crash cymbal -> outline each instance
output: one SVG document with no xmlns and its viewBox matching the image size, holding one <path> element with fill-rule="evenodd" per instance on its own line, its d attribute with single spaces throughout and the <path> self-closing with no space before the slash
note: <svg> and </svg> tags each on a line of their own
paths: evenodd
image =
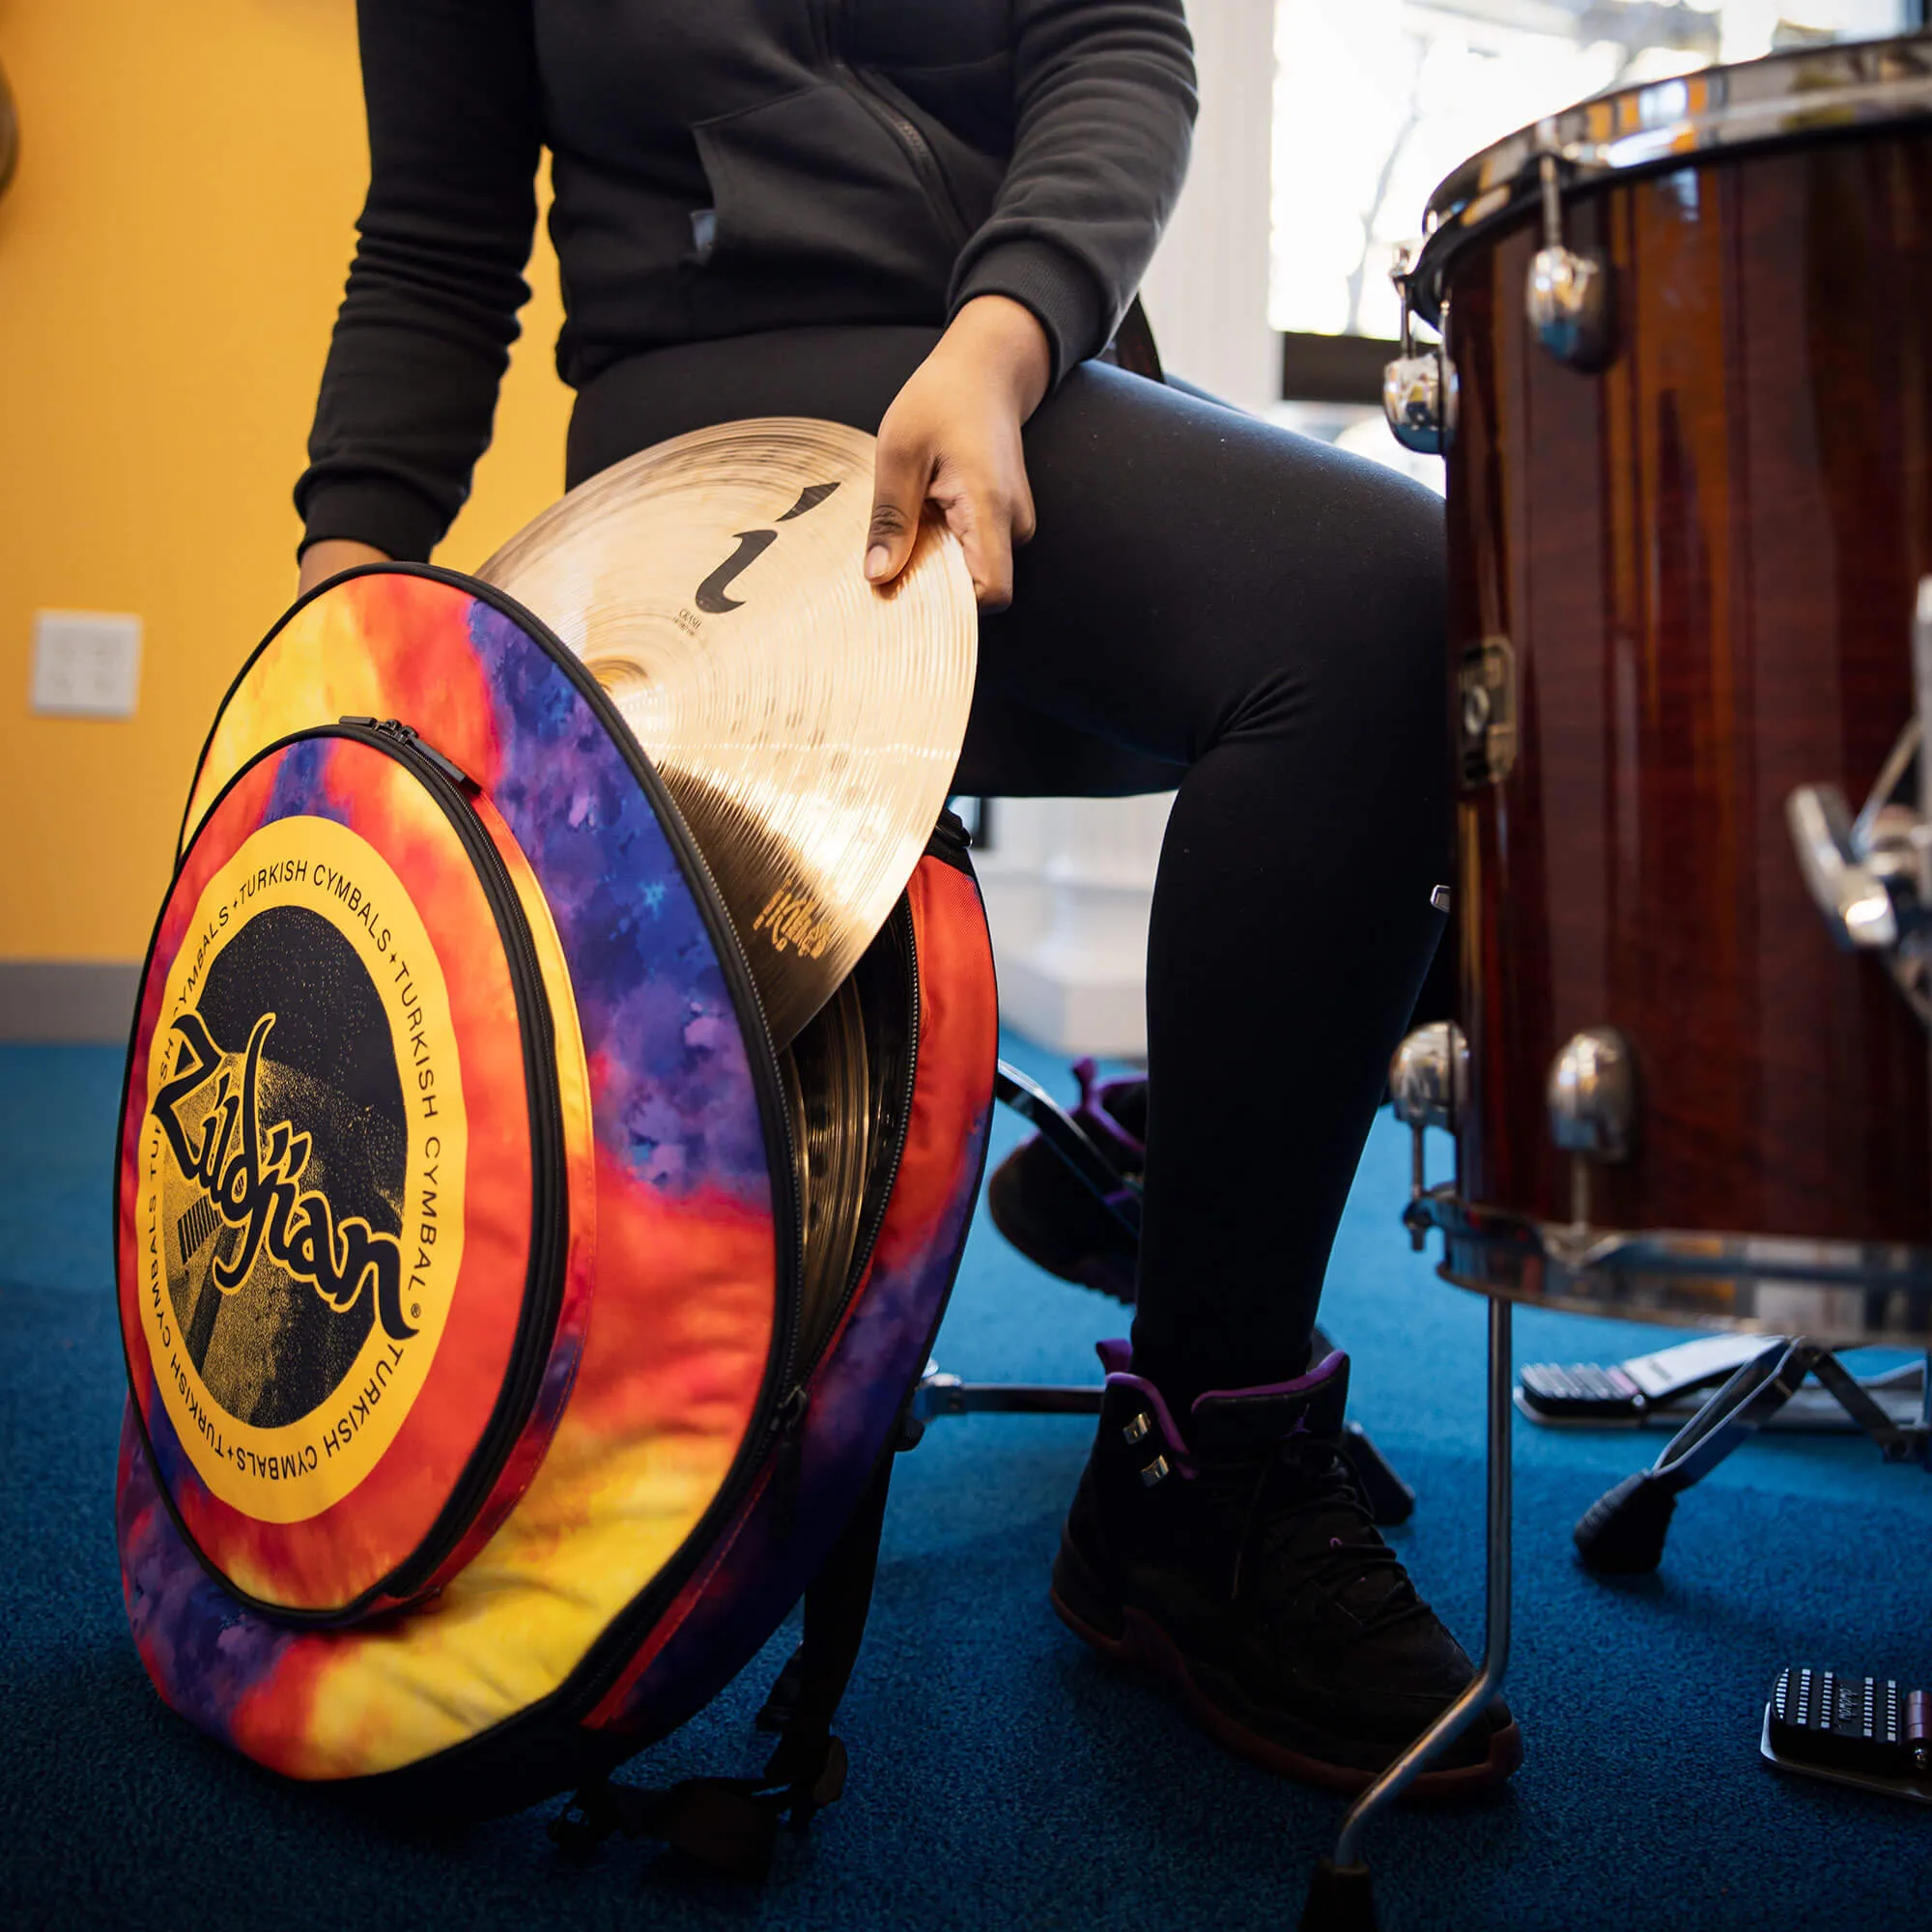
<svg viewBox="0 0 1932 1932">
<path fill-rule="evenodd" d="M 976 665 L 977 619 L 972 586 L 957 541 L 934 521 L 922 527 L 910 566 L 888 592 L 868 586 L 860 570 L 871 507 L 874 438 L 826 421 L 772 417 L 697 431 L 643 451 L 581 485 L 503 546 L 478 572 L 545 621 L 599 679 L 664 779 L 717 880 L 780 1046 L 790 1040 L 850 971 L 907 882 L 941 810 L 963 740 Z"/>
<path fill-rule="evenodd" d="M 855 1254 L 865 1207 L 872 1107 L 864 1010 L 852 979 L 847 979 L 780 1056 L 792 1110 L 804 1226 L 804 1275 L 800 1319 L 800 1350 L 812 1351 L 837 1317 Z"/>
</svg>

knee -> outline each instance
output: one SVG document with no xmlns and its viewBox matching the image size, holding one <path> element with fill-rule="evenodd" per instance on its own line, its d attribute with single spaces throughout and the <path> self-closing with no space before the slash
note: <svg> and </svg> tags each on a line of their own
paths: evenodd
<svg viewBox="0 0 1932 1932">
<path fill-rule="evenodd" d="M 1441 724 L 1448 666 L 1447 612 L 1447 558 L 1443 502 L 1433 492 L 1396 472 L 1384 469 L 1364 480 L 1360 546 L 1335 614 L 1340 638 L 1347 643 L 1340 658 L 1356 674 L 1363 699 L 1427 719 L 1432 732 Z"/>
</svg>

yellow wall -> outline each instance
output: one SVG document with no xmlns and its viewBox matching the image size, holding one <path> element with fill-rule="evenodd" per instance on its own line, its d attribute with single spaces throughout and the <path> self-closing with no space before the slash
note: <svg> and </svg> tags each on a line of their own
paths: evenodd
<svg viewBox="0 0 1932 1932">
<path fill-rule="evenodd" d="M 216 703 L 242 659 L 292 598 L 298 525 L 290 501 L 367 171 L 351 0 L 0 0 L 0 52 L 22 120 L 20 171 L 0 208 L 0 960 L 138 958 L 163 889 L 191 766 Z M 476 491 L 438 560 L 471 566 L 558 492 L 568 398 L 549 359 L 560 315 L 554 260 L 542 240 L 529 277 L 535 290 Z M 139 612 L 146 624 L 137 716 L 127 722 L 34 718 L 28 709 L 32 614 L 38 607 Z"/>
</svg>

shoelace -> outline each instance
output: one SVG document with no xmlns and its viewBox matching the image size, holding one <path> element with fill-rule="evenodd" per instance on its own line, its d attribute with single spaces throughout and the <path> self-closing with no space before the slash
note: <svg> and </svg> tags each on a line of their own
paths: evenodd
<svg viewBox="0 0 1932 1932">
<path fill-rule="evenodd" d="M 1380 1539 L 1345 1462 L 1331 1444 L 1304 1436 L 1284 1442 L 1260 1471 L 1250 1498 L 1230 1592 L 1238 1597 L 1245 1577 L 1263 1601 L 1280 1594 L 1285 1572 L 1298 1588 L 1312 1587 L 1324 1601 L 1341 1603 L 1366 1636 L 1428 1612 L 1396 1553 Z"/>
</svg>

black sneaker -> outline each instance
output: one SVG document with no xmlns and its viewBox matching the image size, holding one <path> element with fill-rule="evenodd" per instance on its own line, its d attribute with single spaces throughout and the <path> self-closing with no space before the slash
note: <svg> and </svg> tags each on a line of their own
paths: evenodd
<svg viewBox="0 0 1932 1932">
<path fill-rule="evenodd" d="M 1102 1654 L 1173 1681 L 1205 1729 L 1234 1752 L 1286 1776 L 1350 1793 L 1366 1787 L 1474 1677 L 1471 1662 L 1416 1593 L 1400 1562 L 1376 1531 L 1338 1448 L 1347 1398 L 1348 1359 L 1338 1351 L 1295 1382 L 1200 1396 L 1182 1436 L 1154 1384 L 1128 1372 L 1125 1344 L 1102 1344 L 1108 1380 L 1096 1442 L 1065 1524 L 1050 1598 L 1063 1621 Z M 1503 1782 L 1521 1762 L 1520 1733 L 1500 1697 L 1409 1788 L 1417 1795 L 1448 1795 Z"/>
<path fill-rule="evenodd" d="M 1137 1242 L 1127 1229 L 1040 1137 L 1023 1142 L 996 1167 L 987 1183 L 987 1208 L 996 1228 L 1012 1246 L 1048 1272 L 1110 1295 L 1129 1306 L 1135 1302 Z M 1082 1059 L 1071 1068 L 1080 1086 L 1080 1101 L 1071 1115 L 1126 1178 L 1138 1179 L 1144 1169 L 1148 1085 L 1144 1076 L 1098 1083 L 1094 1060 Z"/>
</svg>

